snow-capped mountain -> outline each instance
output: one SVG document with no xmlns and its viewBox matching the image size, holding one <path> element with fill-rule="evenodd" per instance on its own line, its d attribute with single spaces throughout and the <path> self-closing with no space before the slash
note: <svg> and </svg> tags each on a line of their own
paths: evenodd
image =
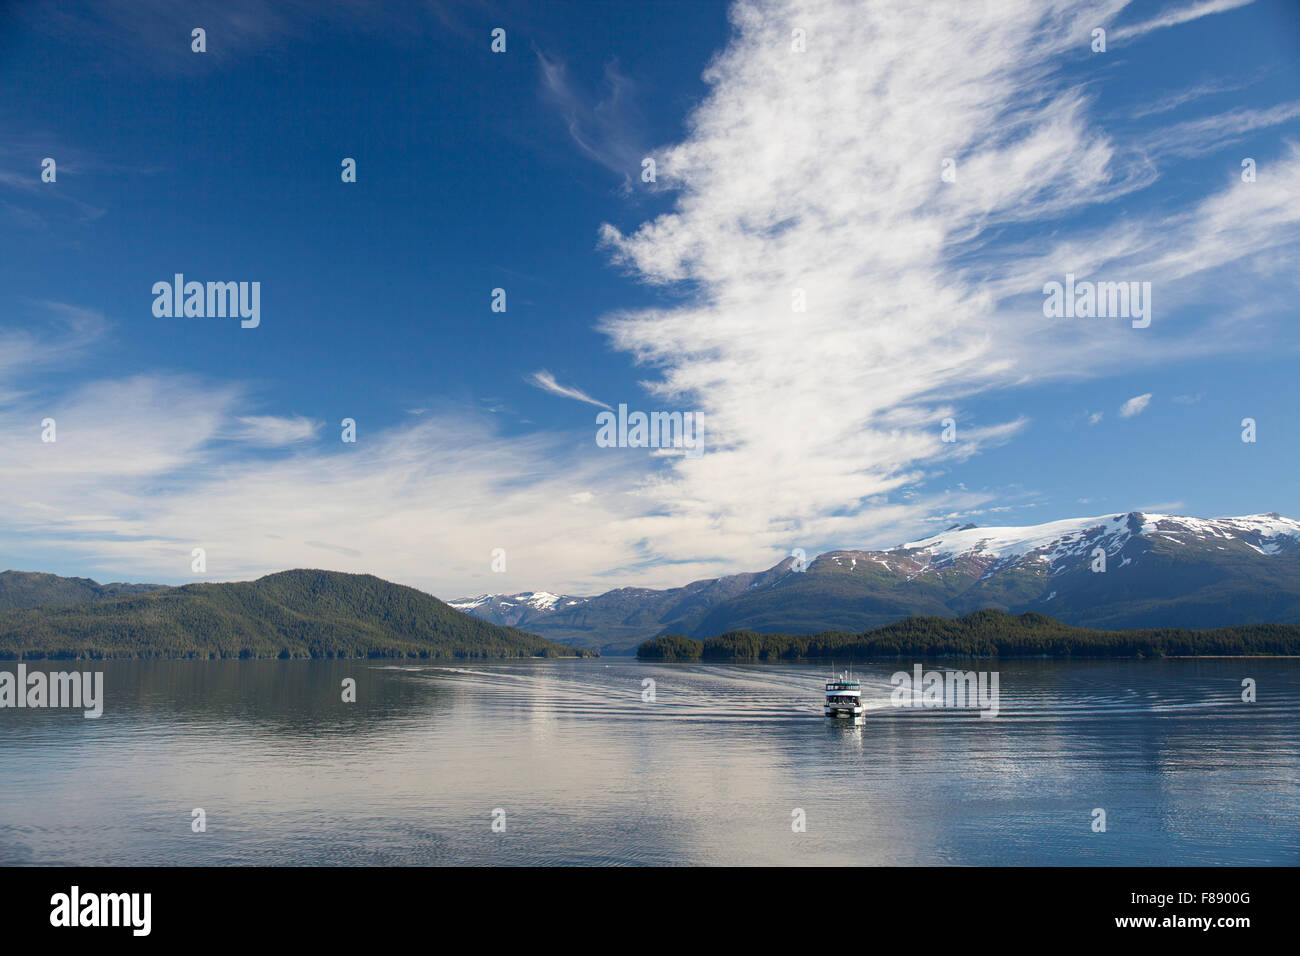
<svg viewBox="0 0 1300 956">
<path fill-rule="evenodd" d="M 642 640 L 668 632 L 703 637 L 741 628 L 765 632 L 809 633 L 825 630 L 861 631 L 914 614 L 952 616 L 987 607 L 1014 612 L 1037 611 L 1074 625 L 1113 628 L 1156 627 L 1206 627 L 1265 622 L 1300 623 L 1300 523 L 1275 513 L 1212 519 L 1133 513 L 1064 520 L 1028 527 L 957 527 L 886 550 L 839 550 L 821 554 L 800 572 L 790 558 L 764 572 L 729 576 L 665 590 L 625 588 L 588 598 L 539 592 L 460 599 L 451 605 L 495 623 L 516 625 L 556 640 L 615 653 L 632 649 Z"/>
<path fill-rule="evenodd" d="M 920 551 L 932 555 L 932 563 L 939 564 L 964 556 L 993 558 L 996 563 L 1028 557 L 1055 567 L 1097 547 L 1102 547 L 1108 552 L 1120 551 L 1134 535 L 1186 543 L 1188 538 L 1202 541 L 1240 541 L 1264 554 L 1276 553 L 1288 542 L 1294 543 L 1300 532 L 1300 523 L 1274 513 L 1233 518 L 1203 519 L 1166 515 L 1132 513 L 1090 518 L 1069 519 L 1036 526 L 980 528 L 972 525 L 957 527 L 898 547 L 895 551 Z"/>
<path fill-rule="evenodd" d="M 538 613 L 543 614 L 562 608 L 571 607 L 585 602 L 587 598 L 577 598 L 542 591 L 513 594 L 486 594 L 471 598 L 465 598 L 447 603 L 454 608 L 490 620 L 513 626 L 521 623 Z"/>
</svg>

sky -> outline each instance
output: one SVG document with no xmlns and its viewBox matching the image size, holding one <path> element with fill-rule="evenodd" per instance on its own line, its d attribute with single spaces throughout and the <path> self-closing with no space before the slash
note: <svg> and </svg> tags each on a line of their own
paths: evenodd
<svg viewBox="0 0 1300 956">
<path fill-rule="evenodd" d="M 35 2 L 0 5 L 0 568 L 166 584 L 246 579 L 297 566 L 371 573 L 448 598 L 528 589 L 587 595 L 622 586 L 663 587 L 773 565 L 791 552 L 892 546 L 956 524 L 1015 525 L 1137 510 L 1210 517 L 1272 512 L 1300 518 L 1297 251 L 1300 235 L 1300 5 L 1286 0 L 933 0 L 584 3 L 140 2 Z M 596 416 L 624 404 L 631 411 L 691 412 L 703 422 L 703 450 L 601 446 Z M 154 287 L 180 273 L 187 281 L 260 283 L 257 327 L 230 317 L 156 315 Z M 1067 278 L 1148 288 L 1149 319 L 1045 315 L 1045 286 Z"/>
</svg>

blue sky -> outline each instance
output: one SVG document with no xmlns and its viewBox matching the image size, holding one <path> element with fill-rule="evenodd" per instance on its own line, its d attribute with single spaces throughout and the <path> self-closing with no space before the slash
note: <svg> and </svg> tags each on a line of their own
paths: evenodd
<svg viewBox="0 0 1300 956">
<path fill-rule="evenodd" d="M 0 566 L 105 578 L 189 582 L 193 547 L 206 549 L 209 579 L 245 578 L 295 565 L 368 571 L 449 597 L 485 591 L 660 586 L 773 564 L 791 550 L 894 545 L 957 521 L 1011 525 L 1139 509 L 1210 517 L 1275 511 L 1298 516 L 1296 244 L 1300 237 L 1300 7 L 1280 1 L 1119 2 L 898 3 L 414 4 L 378 15 L 367 4 L 87 3 L 0 7 L 0 481 Z M 701 458 L 595 446 L 597 404 L 702 413 L 708 442 Z M 1066 276 L 1152 283 L 1152 323 L 1044 317 L 1042 288 Z M 151 285 L 180 271 L 190 280 L 261 282 L 261 323 L 153 316 Z M 357 183 L 340 182 L 342 158 L 357 159 Z M 358 442 L 340 442 L 341 419 L 357 420 Z M 190 51 L 194 26 L 207 30 L 207 53 Z M 1257 420 L 1258 441 L 1241 442 L 1242 418 Z M 490 52 L 493 28 L 506 29 L 506 53 Z M 56 159 L 57 181 L 41 182 L 42 158 Z M 657 182 L 641 181 L 642 158 L 656 159 Z M 939 441 L 945 417 L 957 421 L 957 442 Z M 57 442 L 40 441 L 45 417 L 57 421 Z M 491 311 L 492 289 L 506 289 L 507 311 Z M 956 159 L 956 182 L 941 181 L 942 159 Z M 1106 52 L 1090 50 L 1095 27 L 1107 30 Z M 1255 159 L 1257 180 L 1242 182 L 1242 158 Z M 492 549 L 505 549 L 506 572 L 492 572 Z M 808 311 L 792 312 L 792 289 L 804 290 Z"/>
</svg>

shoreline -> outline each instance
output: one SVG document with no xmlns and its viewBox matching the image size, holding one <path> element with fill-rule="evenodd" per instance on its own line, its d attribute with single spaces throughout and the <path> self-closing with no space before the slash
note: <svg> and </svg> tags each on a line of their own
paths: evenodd
<svg viewBox="0 0 1300 956">
<path fill-rule="evenodd" d="M 648 658 L 633 658 L 643 663 L 664 664 L 708 664 L 731 663 L 775 664 L 784 663 L 834 663 L 851 664 L 881 662 L 882 663 L 914 658 L 932 660 L 1026 661 L 1030 660 L 1053 661 L 1142 661 L 1175 660 L 1250 659 L 1300 659 L 1300 655 L 1292 654 L 1189 655 L 1051 655 L 952 655 L 900 654 L 889 656 L 858 658 L 828 657 L 780 659 L 740 658 L 681 660 L 672 660 Z"/>
<path fill-rule="evenodd" d="M 856 664 L 891 663 L 906 659 L 942 661 L 1033 661 L 1056 662 L 1193 660 L 1279 660 L 1300 659 L 1298 654 L 1117 655 L 931 655 L 919 653 L 860 658 L 828 657 L 812 657 L 784 659 L 728 658 L 684 660 L 641 658 L 631 655 L 595 656 L 567 655 L 561 656 L 447 657 L 392 657 L 388 656 L 334 657 L 225 657 L 147 656 L 68 657 L 27 656 L 19 658 L 0 658 L 0 665 L 36 662 L 100 663 L 111 662 L 268 663 L 361 662 L 422 662 L 431 664 L 463 662 L 568 661 L 626 661 L 641 664 L 665 665 L 670 664 L 697 665 L 720 664 Z"/>
</svg>

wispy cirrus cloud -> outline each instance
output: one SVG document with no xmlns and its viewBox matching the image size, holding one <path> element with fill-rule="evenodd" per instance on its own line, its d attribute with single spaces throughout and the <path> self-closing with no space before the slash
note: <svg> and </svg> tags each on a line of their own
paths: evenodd
<svg viewBox="0 0 1300 956">
<path fill-rule="evenodd" d="M 1278 126 L 1300 117 L 1300 100 L 1264 109 L 1237 109 L 1227 113 L 1190 120 L 1158 130 L 1149 136 L 1144 145 L 1152 155 L 1195 156 L 1211 153 L 1239 140 L 1250 133 Z"/>
<path fill-rule="evenodd" d="M 547 370 L 543 369 L 532 373 L 525 379 L 531 384 L 549 393 L 572 399 L 610 410 L 611 406 L 591 396 L 576 387 L 563 385 L 557 381 L 552 373 Z"/>
<path fill-rule="evenodd" d="M 71 0 L 65 3 L 34 3 L 8 12 L 26 24 L 64 40 L 90 40 L 80 51 L 85 57 L 125 60 L 135 68 L 163 72 L 199 69 L 213 69 L 261 52 L 278 39 L 305 36 L 326 23 L 342 24 L 356 31 L 392 26 L 392 16 L 361 0 L 340 0 L 326 5 L 303 0 L 194 0 L 181 6 L 162 0 L 139 0 L 126 4 L 105 0 Z M 199 26 L 207 33 L 206 56 L 197 60 L 191 48 L 191 31 Z M 404 18 L 408 30 L 421 22 L 424 6 L 413 4 Z M 464 0 L 441 0 L 444 8 L 465 6 Z"/>
<path fill-rule="evenodd" d="M 0 405 L 4 400 L 4 389 L 16 387 L 20 378 L 51 366 L 66 365 L 82 355 L 104 336 L 109 324 L 105 316 L 96 310 L 57 301 L 30 302 L 26 322 L 0 328 Z"/>
<path fill-rule="evenodd" d="M 238 426 L 233 436 L 237 440 L 264 447 L 280 447 L 315 440 L 323 423 L 301 416 L 246 415 L 237 417 Z"/>
<path fill-rule="evenodd" d="M 1200 84 L 1167 96 L 1136 109 L 1130 114 L 1132 118 L 1138 119 L 1169 112 L 1187 104 L 1203 98 L 1241 90 L 1258 81 L 1258 77 L 1250 79 L 1235 81 L 1222 81 Z"/>
<path fill-rule="evenodd" d="M 622 177 L 626 188 L 630 183 L 633 173 L 640 171 L 647 144 L 638 141 L 639 121 L 633 95 L 634 85 L 630 77 L 619 70 L 617 63 L 611 60 L 605 66 L 602 87 L 597 93 L 582 92 L 570 81 L 566 64 L 558 57 L 536 50 L 544 101 L 561 117 L 572 140 L 586 156 Z"/>
<path fill-rule="evenodd" d="M 27 136 L 19 143 L 13 136 L 0 146 L 0 207 L 7 211 L 11 219 L 25 226 L 45 228 L 61 215 L 81 223 L 94 223 L 106 213 L 105 207 L 84 201 L 78 195 L 87 191 L 84 180 L 78 184 L 76 178 L 82 171 L 99 169 L 95 164 L 86 162 L 79 152 L 57 146 L 55 136 Z M 55 182 L 43 182 L 44 160 L 54 159 Z"/>
<path fill-rule="evenodd" d="M 1110 35 L 1112 39 L 1123 40 L 1139 37 L 1158 30 L 1187 23 L 1208 16 L 1233 10 L 1250 4 L 1254 0 L 1203 0 L 1193 4 L 1170 8 L 1153 18 L 1128 26 L 1115 29 Z"/>
</svg>

